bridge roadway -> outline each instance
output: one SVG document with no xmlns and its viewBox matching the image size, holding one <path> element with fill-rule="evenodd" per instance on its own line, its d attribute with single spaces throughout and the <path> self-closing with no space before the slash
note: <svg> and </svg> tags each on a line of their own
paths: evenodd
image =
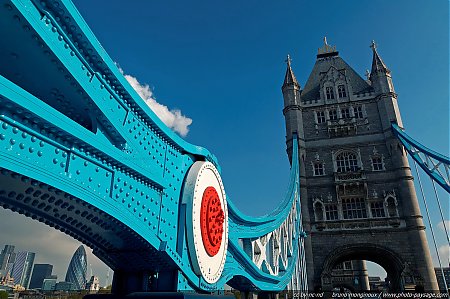
<svg viewBox="0 0 450 299">
<path fill-rule="evenodd" d="M 222 289 L 226 283 L 236 289 L 280 291 L 285 289 L 306 290 L 306 278 L 299 199 L 298 147 L 296 137 L 292 141 L 293 160 L 288 191 L 279 208 L 271 214 L 257 218 L 246 216 L 233 205 L 223 188 L 218 160 L 207 149 L 189 144 L 165 126 L 131 87 L 97 40 L 72 3 L 67 0 L 44 1 L 24 0 L 0 0 L 0 203 L 3 207 L 40 221 L 69 235 L 92 248 L 95 255 L 114 270 L 113 291 L 118 294 L 152 290 L 167 291 L 191 290 L 206 292 Z M 214 204 L 218 212 L 214 221 L 205 210 Z M 217 191 L 210 200 L 205 194 L 208 186 Z"/>
</svg>

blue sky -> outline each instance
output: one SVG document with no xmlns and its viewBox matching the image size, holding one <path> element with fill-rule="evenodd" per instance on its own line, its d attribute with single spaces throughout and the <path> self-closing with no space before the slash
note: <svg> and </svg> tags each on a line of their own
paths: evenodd
<svg viewBox="0 0 450 299">
<path fill-rule="evenodd" d="M 217 156 L 222 167 L 222 176 L 227 194 L 241 210 L 251 215 L 262 215 L 274 209 L 281 200 L 287 186 L 289 167 L 286 153 L 281 87 L 286 66 L 284 62 L 287 54 L 291 55 L 294 72 L 301 85 L 305 84 L 316 58 L 317 48 L 322 46 L 322 38 L 327 35 L 328 44 L 335 45 L 341 56 L 361 75 L 371 66 L 372 53 L 369 47 L 371 40 L 376 41 L 380 55 L 391 70 L 404 124 L 409 134 L 438 152 L 449 153 L 449 4 L 446 0 L 426 1 L 389 0 L 369 1 L 199 1 L 98 1 L 76 0 L 75 4 L 112 59 L 118 63 L 125 73 L 135 77 L 142 84 L 149 84 L 155 100 L 171 109 L 178 109 L 193 122 L 185 139 L 192 143 L 206 147 Z M 62 279 L 70 257 L 79 244 L 63 236 L 57 236 L 67 245 L 66 262 L 61 252 L 55 264 L 57 273 Z M 38 245 L 39 241 L 19 241 L 22 236 L 8 237 L 0 235 L 0 243 L 36 244 L 43 253 L 47 249 L 45 244 Z M 431 204 L 439 246 L 446 245 L 445 236 L 438 226 L 439 218 L 435 204 Z M 21 216 L 0 211 L 0 226 L 7 221 L 30 223 Z M 104 282 L 106 270 L 92 258 L 94 270 Z M 440 193 L 447 219 L 449 218 L 448 194 Z M 42 253 L 40 259 L 54 256 Z M 427 199 L 434 200 L 430 192 Z"/>
</svg>

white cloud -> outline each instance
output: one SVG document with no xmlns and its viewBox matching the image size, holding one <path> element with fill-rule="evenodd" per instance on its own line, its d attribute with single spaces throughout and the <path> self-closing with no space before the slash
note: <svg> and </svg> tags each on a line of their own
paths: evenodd
<svg viewBox="0 0 450 299">
<path fill-rule="evenodd" d="M 438 250 L 440 261 L 443 267 L 447 267 L 450 263 L 450 248 L 448 244 L 444 245 L 438 245 Z M 429 245 L 430 252 L 432 257 L 433 264 L 435 267 L 439 267 L 439 262 L 434 245 L 430 242 Z"/>
<path fill-rule="evenodd" d="M 450 247 L 447 245 L 443 245 L 439 247 L 438 246 L 439 257 L 440 255 L 442 265 L 443 267 L 447 267 L 449 265 L 450 261 Z"/>
<path fill-rule="evenodd" d="M 445 227 L 447 230 L 448 232 L 450 229 L 450 220 L 445 220 L 443 223 L 442 221 L 438 223 L 437 227 L 442 230 L 444 231 L 444 224 L 445 222 Z"/>
<path fill-rule="evenodd" d="M 192 123 L 192 119 L 185 116 L 182 113 L 179 109 L 169 109 L 168 107 L 157 102 L 149 85 L 147 84 L 141 84 L 137 79 L 137 78 L 130 75 L 124 74 L 123 70 L 119 66 L 119 69 L 126 79 L 135 90 L 147 104 L 158 117 L 170 128 L 174 131 L 178 133 L 183 137 L 187 135 L 189 131 L 189 127 Z"/>
</svg>

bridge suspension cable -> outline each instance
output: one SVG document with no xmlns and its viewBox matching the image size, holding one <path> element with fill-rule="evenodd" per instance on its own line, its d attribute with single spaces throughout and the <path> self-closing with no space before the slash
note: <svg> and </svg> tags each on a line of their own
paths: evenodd
<svg viewBox="0 0 450 299">
<path fill-rule="evenodd" d="M 443 269 L 441 261 L 437 244 L 436 239 L 433 228 L 426 198 L 421 179 L 418 169 L 416 161 L 414 161 L 415 170 L 418 180 L 422 198 L 426 212 L 428 223 L 429 221 L 430 230 L 432 237 L 438 261 L 441 274 L 442 275 L 444 284 L 445 290 L 448 290 L 448 288 Z"/>
<path fill-rule="evenodd" d="M 447 240 L 449 246 L 450 248 L 450 241 L 449 236 L 445 219 L 443 215 L 442 208 L 440 202 L 440 201 L 436 188 L 434 181 L 434 180 L 431 179 L 432 184 L 434 191 L 435 196 L 438 206 L 441 218 L 443 225 L 443 226 Z"/>
</svg>

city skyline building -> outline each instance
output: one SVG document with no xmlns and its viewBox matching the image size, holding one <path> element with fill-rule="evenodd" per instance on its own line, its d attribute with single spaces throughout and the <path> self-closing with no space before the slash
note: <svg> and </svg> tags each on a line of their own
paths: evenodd
<svg viewBox="0 0 450 299">
<path fill-rule="evenodd" d="M 14 249 L 15 251 L 15 246 L 13 245 L 5 245 L 1 253 L 0 254 L 0 277 L 7 276 L 8 272 L 11 276 L 12 265 L 13 266 L 15 259 L 15 254 Z"/>
<path fill-rule="evenodd" d="M 16 258 L 14 264 L 12 268 L 12 277 L 14 280 L 14 284 L 16 285 L 18 284 L 27 289 L 30 279 L 32 270 L 35 257 L 35 252 L 21 251 L 16 254 Z"/>
<path fill-rule="evenodd" d="M 81 290 L 76 287 L 75 287 L 74 283 L 65 281 L 60 281 L 55 284 L 54 289 L 56 291 L 68 291 Z"/>
<path fill-rule="evenodd" d="M 85 249 L 83 245 L 80 245 L 74 254 L 69 264 L 67 272 L 65 279 L 66 282 L 72 283 L 72 290 L 80 290 L 84 289 L 86 284 L 87 262 L 87 258 Z"/>
<path fill-rule="evenodd" d="M 56 274 L 52 274 L 54 266 L 52 264 L 44 263 L 33 264 L 37 253 L 23 251 L 15 253 L 16 245 L 5 245 L 0 254 L 0 285 L 7 285 L 11 286 L 18 285 L 28 289 L 55 290 L 58 283 Z M 88 287 L 94 292 L 99 285 L 99 277 L 92 275 L 91 269 L 91 278 L 88 282 L 86 278 L 87 272 L 87 255 L 84 246 L 80 245 L 75 252 L 72 257 L 66 272 L 66 277 L 57 288 L 66 289 L 70 287 L 71 290 L 81 290 Z M 18 261 L 15 267 L 15 261 Z"/>
<path fill-rule="evenodd" d="M 99 291 L 100 287 L 99 277 L 92 275 L 88 282 L 86 284 L 86 290 L 88 290 L 90 292 L 95 292 Z"/>
<path fill-rule="evenodd" d="M 448 292 L 450 289 L 450 267 L 443 267 L 441 272 L 441 268 L 439 268 L 435 267 L 434 269 L 435 271 L 439 287 L 439 290 L 442 292 Z M 446 288 L 447 286 L 447 290 Z"/>
<path fill-rule="evenodd" d="M 33 268 L 33 270 L 28 289 L 41 289 L 45 278 L 50 278 L 52 275 L 53 265 L 49 264 L 35 264 Z"/>
<path fill-rule="evenodd" d="M 41 289 L 43 291 L 51 291 L 55 290 L 55 288 L 57 281 L 57 275 L 53 275 L 48 278 L 45 278 L 43 281 Z"/>
</svg>

